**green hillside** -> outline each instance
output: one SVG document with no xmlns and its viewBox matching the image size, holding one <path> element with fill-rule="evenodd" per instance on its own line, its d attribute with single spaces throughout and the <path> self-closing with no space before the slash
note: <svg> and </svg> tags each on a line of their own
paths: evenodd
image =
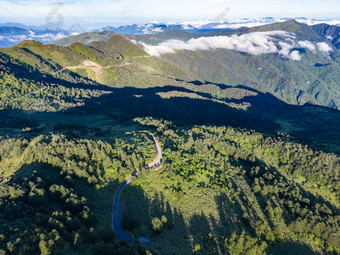
<svg viewBox="0 0 340 255">
<path fill-rule="evenodd" d="M 165 84 L 170 85 L 166 76 L 171 75 L 178 78 L 191 80 L 193 78 L 175 66 L 158 58 L 150 57 L 143 49 L 141 45 L 135 44 L 130 41 L 123 36 L 119 35 L 112 35 L 108 41 L 93 42 L 91 45 L 86 45 L 76 42 L 67 47 L 63 47 L 54 45 L 43 45 L 42 43 L 34 41 L 25 41 L 11 48 L 0 48 L 0 54 L 3 53 L 8 56 L 35 68 L 40 71 L 62 79 L 69 80 L 70 76 L 88 78 L 94 81 L 105 85 L 117 87 L 130 86 L 144 87 Z"/>
<path fill-rule="evenodd" d="M 46 45 L 33 41 L 25 41 L 11 48 L 0 48 L 0 226 L 0 254 L 99 254 L 150 255 L 173 254 L 177 255 L 210 254 L 340 254 L 340 114 L 336 109 L 339 105 L 339 53 L 335 48 L 329 57 L 319 52 L 301 52 L 302 60 L 297 62 L 283 59 L 273 54 L 256 56 L 225 50 L 203 51 L 181 51 L 156 57 L 149 56 L 140 44 L 135 44 L 119 34 L 105 38 L 99 33 L 97 37 L 104 40 L 87 43 L 94 34 L 88 34 L 69 38 L 68 46 Z M 136 241 L 131 245 L 126 241 L 119 242 L 112 228 L 112 208 L 115 192 L 128 176 L 152 162 L 156 154 L 154 143 L 139 131 L 147 131 L 158 139 L 163 152 L 163 161 L 161 167 L 135 175 L 120 196 L 122 225 Z M 257 30 L 287 29 L 311 40 L 321 41 L 321 36 L 308 27 L 292 22 L 252 29 Z M 168 38 L 186 39 L 188 34 L 175 31 L 161 35 L 143 37 L 157 43 Z M 236 31 L 243 34 L 244 28 Z"/>
<path fill-rule="evenodd" d="M 60 46 L 69 46 L 74 43 L 77 42 L 79 42 L 86 45 L 90 45 L 92 42 L 97 41 L 107 41 L 113 35 L 115 35 L 115 33 L 110 31 L 104 31 L 100 32 L 91 32 L 80 34 L 81 35 L 70 36 L 66 38 L 60 39 L 52 43 L 55 45 Z"/>
<path fill-rule="evenodd" d="M 205 81 L 231 85 L 235 86 L 241 84 L 263 91 L 272 91 L 289 103 L 294 104 L 303 104 L 307 102 L 311 102 L 335 108 L 337 109 L 340 102 L 339 86 L 340 68 L 339 63 L 322 54 L 304 53 L 302 60 L 297 62 L 289 60 L 283 60 L 279 55 L 270 55 L 256 56 L 241 54 L 234 51 L 218 50 L 212 51 L 199 51 L 195 52 L 187 51 L 182 51 L 175 54 L 168 54 L 161 57 L 174 64 L 175 64 L 194 75 Z"/>
<path fill-rule="evenodd" d="M 245 85 L 265 92 L 270 91 L 275 92 L 278 97 L 291 104 L 302 104 L 309 102 L 338 109 L 340 102 L 339 86 L 340 82 L 339 77 L 339 51 L 335 49 L 329 55 L 319 52 L 299 51 L 302 56 L 302 61 L 295 61 L 284 59 L 278 55 L 274 54 L 255 56 L 234 51 L 222 50 L 196 51 L 177 51 L 176 54 L 168 54 L 162 55 L 162 58 L 196 76 L 200 79 L 210 82 L 232 85 Z M 309 40 L 317 42 L 324 40 L 311 27 L 292 21 L 274 24 L 248 29 L 247 32 L 271 31 L 282 30 L 295 33 L 299 40 Z"/>
<path fill-rule="evenodd" d="M 322 37 L 328 39 L 338 50 L 340 47 L 340 43 L 339 39 L 340 35 L 340 28 L 339 26 L 335 26 L 324 24 L 313 25 L 312 28 L 313 30 Z"/>
<path fill-rule="evenodd" d="M 5 181 L 1 185 L 0 213 L 3 227 L 0 231 L 2 252 L 26 254 L 76 254 L 85 252 L 91 254 L 166 254 L 170 247 L 175 254 L 246 254 L 254 252 L 261 254 L 281 254 L 284 247 L 289 247 L 290 254 L 307 254 L 338 253 L 340 248 L 338 239 L 339 231 L 339 157 L 303 146 L 285 135 L 268 136 L 256 132 L 218 126 L 195 125 L 180 127 L 171 122 L 147 118 L 136 119 L 140 126 L 130 121 L 128 114 L 106 106 L 107 114 L 98 108 L 97 114 L 73 111 L 68 114 L 30 114 L 30 122 L 19 121 L 12 129 L 12 134 L 1 141 L 0 146 L 2 175 Z M 142 137 L 128 135 L 131 131 L 148 130 L 159 136 L 164 152 L 164 167 L 158 172 L 143 172 L 124 192 L 122 199 L 129 210 L 123 219 L 123 226 L 137 237 L 146 237 L 151 239 L 150 243 L 135 245 L 131 247 L 125 243 L 118 244 L 111 230 L 111 209 L 114 192 L 121 181 L 130 173 L 144 165 L 154 156 L 153 145 Z M 25 126 L 18 137 L 14 131 L 21 126 Z M 9 123 L 1 126 L 3 131 L 10 127 Z M 161 219 L 161 224 L 156 225 L 157 219 Z"/>
<path fill-rule="evenodd" d="M 299 49 L 302 61 L 292 61 L 282 58 L 277 55 L 269 55 L 255 56 L 234 51 L 220 50 L 198 51 L 178 51 L 174 54 L 164 54 L 161 58 L 182 70 L 192 78 L 204 81 L 229 85 L 244 85 L 265 92 L 274 92 L 276 96 L 291 104 L 302 104 L 309 102 L 338 109 L 340 105 L 339 85 L 340 53 L 338 49 L 338 43 L 340 36 L 338 27 L 322 25 L 310 26 L 289 19 L 289 21 L 250 28 L 242 28 L 234 30 L 218 31 L 202 34 L 175 30 L 155 35 L 132 35 L 126 36 L 130 39 L 152 45 L 157 45 L 171 39 L 187 41 L 193 38 L 219 36 L 243 35 L 251 32 L 284 31 L 295 34 L 296 40 L 314 42 L 312 43 L 325 42 L 329 45 L 333 43 L 334 47 L 329 56 L 319 51 L 313 52 L 303 49 Z M 103 41 L 90 44 L 95 48 L 103 48 L 108 43 Z M 120 36 L 116 35 L 115 44 L 111 48 L 117 51 L 123 51 L 118 48 Z M 137 53 L 140 46 L 128 43 L 131 53 L 136 46 Z M 87 35 L 96 38 L 97 34 Z M 112 52 L 105 52 L 106 56 Z M 81 41 L 81 35 L 77 41 Z M 332 39 L 328 41 L 327 36 Z"/>
</svg>

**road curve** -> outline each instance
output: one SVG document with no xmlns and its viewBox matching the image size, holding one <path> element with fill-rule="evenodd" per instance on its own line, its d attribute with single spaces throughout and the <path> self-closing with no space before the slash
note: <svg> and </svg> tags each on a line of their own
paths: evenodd
<svg viewBox="0 0 340 255">
<path fill-rule="evenodd" d="M 118 188 L 115 194 L 113 203 L 112 222 L 112 226 L 118 240 L 121 241 L 125 240 L 129 242 L 129 243 L 133 243 L 133 240 L 131 235 L 124 231 L 121 225 L 121 220 L 120 211 L 121 203 L 119 202 L 119 198 L 122 191 L 127 184 L 130 183 L 133 176 L 137 176 L 143 169 L 148 170 L 149 170 L 157 166 L 159 166 L 162 161 L 162 152 L 161 147 L 158 141 L 153 135 L 146 132 L 143 132 L 149 139 L 153 141 L 157 152 L 157 156 L 153 161 L 143 168 L 131 174 Z"/>
</svg>

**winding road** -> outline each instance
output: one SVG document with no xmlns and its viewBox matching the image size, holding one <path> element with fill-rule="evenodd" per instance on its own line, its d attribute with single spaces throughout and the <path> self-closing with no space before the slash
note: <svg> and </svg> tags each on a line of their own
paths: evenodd
<svg viewBox="0 0 340 255">
<path fill-rule="evenodd" d="M 120 211 L 121 203 L 119 202 L 119 198 L 122 191 L 126 185 L 130 183 L 133 176 L 137 176 L 142 170 L 149 170 L 155 167 L 160 165 L 162 161 L 162 151 L 159 143 L 157 139 L 152 135 L 148 133 L 144 133 L 149 139 L 153 141 L 157 152 L 157 156 L 153 161 L 143 168 L 131 174 L 118 188 L 115 194 L 113 203 L 112 224 L 113 230 L 115 231 L 116 237 L 119 241 L 127 240 L 129 243 L 133 243 L 133 240 L 131 235 L 124 231 L 121 225 L 121 218 Z"/>
</svg>

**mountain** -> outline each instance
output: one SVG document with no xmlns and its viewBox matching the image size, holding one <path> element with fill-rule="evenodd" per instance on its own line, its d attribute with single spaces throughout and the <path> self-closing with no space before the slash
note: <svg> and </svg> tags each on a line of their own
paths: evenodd
<svg viewBox="0 0 340 255">
<path fill-rule="evenodd" d="M 108 26 L 101 28 L 86 28 L 86 26 L 74 27 L 67 30 L 63 29 L 56 30 L 52 30 L 46 26 L 29 26 L 18 23 L 13 23 L 9 22 L 0 24 L 0 47 L 10 47 L 24 40 L 36 40 L 45 43 L 50 43 L 56 41 L 55 44 L 61 46 L 67 46 L 74 42 L 81 42 L 87 45 L 87 41 L 104 40 L 108 40 L 110 36 L 114 33 L 129 35 L 154 35 L 176 30 L 186 31 L 192 33 L 208 33 L 218 31 L 228 31 L 243 28 L 248 28 L 292 20 L 292 18 L 271 18 L 273 17 L 258 18 L 236 19 L 230 20 L 225 17 L 216 17 L 216 20 L 201 20 L 172 23 L 160 23 L 156 22 L 152 23 L 126 25 L 118 27 Z M 299 18 L 294 18 L 297 22 L 309 25 L 326 24 L 339 26 L 340 20 L 330 20 Z M 78 38 L 73 36 L 79 34 L 80 30 L 85 33 Z M 9 29 L 13 32 L 8 32 Z"/>
<path fill-rule="evenodd" d="M 339 26 L 335 26 L 324 24 L 318 24 L 320 25 L 316 25 L 312 26 L 312 29 L 318 34 L 324 38 L 330 41 L 333 45 L 335 47 L 338 49 L 340 48 L 340 28 Z"/>
<path fill-rule="evenodd" d="M 127 39 L 138 41 L 142 41 L 149 44 L 155 45 L 170 39 L 187 40 L 192 38 L 204 36 L 206 34 L 196 33 L 192 33 L 182 30 L 169 30 L 169 31 L 155 35 L 151 34 L 143 35 L 124 35 Z M 110 31 L 102 31 L 100 32 L 90 32 L 73 36 L 72 36 L 51 42 L 51 44 L 59 46 L 68 46 L 75 42 L 79 42 L 89 46 L 92 42 L 101 41 L 108 41 L 111 36 L 117 33 Z M 229 35 L 235 32 L 230 30 Z M 212 33 L 207 33 L 206 35 L 210 35 Z M 215 33 L 221 33 L 220 31 Z"/>
<path fill-rule="evenodd" d="M 315 25 L 321 23 L 332 25 L 340 25 L 340 20 L 322 20 L 302 18 L 275 18 L 271 17 L 259 18 L 253 18 L 235 19 L 229 20 L 226 12 L 224 18 L 223 15 L 221 17 L 217 16 L 215 20 L 200 20 L 183 22 L 171 23 L 157 23 L 134 24 L 117 27 L 108 26 L 101 29 L 107 31 L 113 31 L 120 34 L 131 35 L 146 35 L 148 34 L 153 35 L 167 32 L 173 30 L 181 30 L 193 33 L 206 33 L 215 31 L 220 30 L 230 30 L 237 29 L 243 27 L 248 27 L 248 28 L 266 25 L 275 23 L 284 22 L 291 20 L 294 20 L 300 23 L 310 25 Z"/>
<path fill-rule="evenodd" d="M 21 42 L 25 40 L 36 40 L 40 41 L 44 43 L 49 43 L 68 36 L 72 34 L 67 31 L 59 29 L 57 30 L 53 30 L 45 28 L 43 29 L 33 29 L 25 28 L 10 26 L 0 26 L 0 47 L 10 47 Z"/>
<path fill-rule="evenodd" d="M 48 28 L 48 26 L 46 25 L 42 26 L 26 25 L 21 23 L 15 22 L 7 22 L 3 23 L 0 23 L 0 26 L 3 27 L 10 27 L 26 29 L 29 30 L 27 29 L 44 30 Z"/>
<path fill-rule="evenodd" d="M 107 31 L 111 31 L 122 34 L 129 35 L 157 34 L 166 32 L 174 30 L 181 30 L 193 33 L 202 33 L 211 32 L 217 30 L 228 30 L 233 29 L 229 27 L 223 28 L 218 27 L 218 25 L 222 25 L 218 22 L 212 22 L 203 21 L 199 22 L 186 22 L 174 24 L 171 23 L 167 24 L 157 23 L 137 24 L 115 27 L 110 26 L 102 28 L 102 30 Z"/>
<path fill-rule="evenodd" d="M 220 36 L 225 36 L 240 35 L 248 33 L 261 32 L 266 32 L 271 31 L 282 30 L 288 32 L 293 33 L 298 36 L 302 40 L 313 40 L 311 41 L 323 40 L 324 37 L 312 31 L 309 26 L 305 24 L 299 23 L 293 20 L 289 20 L 284 22 L 258 26 L 252 27 L 242 27 L 234 29 L 222 30 L 217 30 L 205 33 L 192 33 L 187 31 L 181 30 L 172 30 L 162 33 L 158 34 L 132 35 L 126 35 L 127 38 L 137 41 L 140 41 L 148 44 L 155 45 L 159 44 L 168 40 L 174 39 L 178 40 L 187 41 L 193 38 L 207 37 Z M 61 38 L 60 42 L 64 40 Z M 336 25 L 334 28 L 338 28 Z"/>
<path fill-rule="evenodd" d="M 339 65 L 338 49 L 311 27 L 290 21 L 256 28 L 240 28 L 234 31 L 215 31 L 208 35 L 176 30 L 157 35 L 133 35 L 134 41 L 115 33 L 91 33 L 70 38 L 65 47 L 26 40 L 12 47 L 0 49 L 0 240 L 0 254 L 114 254 L 123 255 L 176 254 L 339 254 L 340 164 L 340 116 L 337 107 Z M 162 161 L 160 166 L 149 171 L 145 167 L 154 161 L 160 150 L 150 138 L 155 136 L 162 151 Z M 112 216 L 119 217 L 124 232 L 132 238 L 125 239 L 112 229 Z M 119 215 L 112 207 L 116 192 L 122 183 L 127 184 L 121 193 Z M 334 100 L 334 105 L 328 105 L 328 99 Z M 89 41 L 93 37 L 106 40 Z M 143 38 L 155 43 L 149 44 Z"/>
<path fill-rule="evenodd" d="M 339 53 L 336 47 L 332 48 L 330 42 L 317 32 L 310 26 L 293 21 L 288 21 L 257 27 L 240 29 L 231 31 L 202 34 L 190 34 L 183 32 L 175 31 L 157 35 L 129 36 L 138 42 L 143 43 L 150 54 L 154 54 L 195 76 L 200 80 L 236 86 L 240 84 L 264 91 L 271 91 L 287 102 L 295 104 L 302 104 L 310 102 L 338 109 L 340 104 L 339 91 Z M 248 44 L 254 42 L 252 52 L 238 44 L 245 44 L 244 40 L 249 40 Z M 278 44 L 275 48 L 276 54 L 262 53 L 267 51 L 272 43 Z M 174 44 L 169 38 L 174 34 L 173 39 L 187 42 Z M 293 51 L 298 55 L 296 59 L 290 58 Z M 284 31 L 288 33 L 283 36 L 274 31 Z M 324 52 L 319 46 L 327 47 L 328 53 Z M 334 41 L 339 40 L 338 35 L 334 33 Z M 216 40 L 224 40 L 224 47 Z M 226 50 L 222 47 L 237 50 Z M 269 40 L 263 44 L 262 40 Z M 191 47 L 195 50 L 185 50 L 190 48 Z M 268 37 L 268 33 L 274 34 Z M 172 51 L 173 47 L 178 50 Z"/>
<path fill-rule="evenodd" d="M 100 32 L 90 32 L 77 35 L 71 36 L 57 40 L 52 42 L 52 44 L 59 46 L 68 46 L 75 42 L 77 42 L 88 45 L 96 41 L 105 41 L 109 40 L 110 37 L 115 34 L 115 32 L 107 31 L 102 31 Z"/>
<path fill-rule="evenodd" d="M 165 72 L 185 80 L 199 80 L 204 83 L 224 84 L 234 86 L 242 85 L 266 93 L 270 93 L 287 103 L 300 104 L 310 103 L 328 106 L 337 109 L 340 99 L 338 87 L 339 81 L 339 58 L 337 58 L 338 50 L 330 48 L 327 54 L 318 48 L 320 44 L 324 47 L 331 47 L 325 37 L 314 31 L 312 27 L 291 20 L 284 22 L 251 28 L 242 28 L 230 31 L 218 31 L 204 34 L 173 30 L 159 35 L 136 35 L 127 37 L 143 44 L 136 44 L 119 35 L 108 32 L 100 32 L 88 33 L 69 38 L 68 44 L 73 44 L 66 48 L 36 43 L 24 42 L 15 47 L 3 50 L 3 52 L 13 57 L 18 57 L 19 52 L 25 51 L 25 55 L 20 55 L 21 60 L 32 61 L 27 58 L 41 56 L 51 67 L 59 64 L 60 68 L 71 67 L 71 70 L 86 78 L 90 78 L 106 85 L 120 86 L 125 82 L 132 85 L 131 81 L 135 82 L 134 86 L 143 86 L 138 79 L 129 77 L 135 75 L 135 68 L 141 68 L 149 73 L 148 83 L 155 84 L 155 80 L 164 79 L 159 77 L 157 79 L 150 73 L 155 72 L 162 77 Z M 213 50 L 182 50 L 169 54 L 162 54 L 158 57 L 149 57 L 147 48 L 154 49 L 172 39 L 187 41 L 193 38 L 197 40 L 208 39 L 217 37 L 226 38 L 234 36 L 240 37 L 260 33 L 274 33 L 271 31 L 285 31 L 287 36 L 294 36 L 295 47 L 291 46 L 285 42 L 286 38 L 278 37 L 274 40 L 283 40 L 282 44 L 288 46 L 286 55 L 278 54 L 252 54 L 230 50 L 217 49 Z M 97 66 L 87 67 L 82 64 L 86 61 L 94 62 Z M 89 46 L 72 41 L 85 41 Z M 95 38 L 100 39 L 105 38 L 105 41 L 96 41 Z M 296 56 L 297 60 L 292 58 L 293 51 Z M 153 42 L 152 46 L 147 46 L 149 42 Z M 127 71 L 127 67 L 133 70 Z M 144 73 L 139 74 L 144 77 Z M 312 47 L 311 51 L 308 47 Z"/>
</svg>

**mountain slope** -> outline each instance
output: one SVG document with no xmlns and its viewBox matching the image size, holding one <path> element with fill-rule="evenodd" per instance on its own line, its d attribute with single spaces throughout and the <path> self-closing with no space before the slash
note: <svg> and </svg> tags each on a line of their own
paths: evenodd
<svg viewBox="0 0 340 255">
<path fill-rule="evenodd" d="M 313 102 L 335 108 L 339 108 L 339 92 L 338 88 L 339 80 L 339 64 L 320 55 L 317 57 L 313 54 L 305 54 L 302 61 L 296 62 L 289 60 L 284 60 L 279 56 L 250 56 L 230 51 L 216 50 L 218 51 L 184 52 L 174 54 L 164 55 L 163 58 L 172 63 L 184 68 L 200 78 L 207 81 L 225 84 L 236 85 L 241 84 L 264 91 L 272 90 L 289 103 L 298 104 L 302 104 L 306 102 Z"/>
<path fill-rule="evenodd" d="M 293 20 L 281 23 L 273 24 L 230 32 L 212 33 L 199 38 L 194 34 L 195 39 L 178 45 L 183 45 L 183 49 L 176 50 L 175 53 L 161 54 L 162 58 L 181 68 L 205 81 L 233 85 L 244 85 L 264 91 L 273 91 L 288 103 L 299 104 L 310 102 L 338 109 L 340 105 L 339 83 L 339 74 L 340 69 L 338 53 L 337 48 L 331 48 L 329 42 L 307 25 L 298 23 Z M 290 39 L 284 38 L 284 41 L 278 43 L 278 54 L 269 54 L 247 53 L 247 47 L 241 53 L 236 50 L 215 49 L 210 45 L 204 50 L 185 50 L 191 41 L 194 48 L 204 44 L 198 44 L 206 38 L 206 43 L 212 42 L 220 36 L 232 36 L 229 38 L 239 38 L 234 47 L 242 47 L 242 40 L 258 38 L 259 42 L 255 42 L 249 49 L 260 47 L 263 38 L 267 37 L 266 33 L 280 33 L 276 31 L 284 31 L 293 36 L 295 45 L 291 45 Z M 153 35 L 153 38 L 160 38 L 161 44 L 148 47 L 152 50 L 161 50 L 167 47 L 178 47 L 170 41 L 162 41 L 163 35 Z M 295 60 L 283 57 L 280 51 L 284 47 L 290 47 L 290 51 L 300 55 Z M 140 36 L 139 40 L 145 38 L 148 43 L 151 38 Z M 329 54 L 323 52 L 321 46 L 327 48 Z M 272 42 L 277 43 L 278 39 L 274 38 Z M 271 47 L 265 45 L 262 47 Z M 264 48 L 259 50 L 268 50 Z"/>
<path fill-rule="evenodd" d="M 179 78 L 191 78 L 178 68 L 158 58 L 151 57 L 144 51 L 142 46 L 133 43 L 121 35 L 114 35 L 107 41 L 94 42 L 90 45 L 86 45 L 79 43 L 74 43 L 68 47 L 62 47 L 54 45 L 43 45 L 42 43 L 34 41 L 25 41 L 17 45 L 10 48 L 1 48 L 0 51 L 7 55 L 37 68 L 42 72 L 48 73 L 60 78 L 69 70 L 74 74 L 89 78 L 106 85 L 115 86 L 126 86 L 130 85 L 139 86 L 148 86 L 154 84 L 166 83 L 167 80 L 163 73 L 174 74 Z M 93 63 L 91 67 L 87 63 Z"/>
<path fill-rule="evenodd" d="M 320 24 L 312 26 L 312 29 L 317 33 L 324 38 L 328 39 L 334 46 L 335 47 L 338 49 L 340 48 L 340 28 L 339 26 L 335 26 L 324 24 Z"/>
<path fill-rule="evenodd" d="M 210 82 L 231 85 L 246 85 L 264 92 L 269 91 L 273 92 L 288 103 L 299 104 L 310 102 L 338 109 L 340 104 L 339 85 L 340 54 L 337 49 L 338 33 L 338 27 L 319 24 L 314 26 L 299 23 L 293 20 L 288 21 L 256 27 L 222 31 L 216 31 L 204 34 L 175 30 L 168 31 L 164 33 L 153 35 L 129 35 L 128 38 L 146 44 L 156 46 L 171 40 L 187 41 L 191 39 L 208 38 L 219 36 L 241 36 L 256 33 L 279 31 L 285 31 L 295 36 L 294 41 L 308 46 L 312 43 L 316 46 L 321 43 L 325 43 L 324 47 L 330 47 L 329 41 L 325 36 L 332 36 L 333 49 L 330 48 L 329 55 L 318 50 L 311 52 L 306 48 L 292 47 L 291 52 L 297 50 L 302 57 L 302 61 L 293 61 L 270 55 L 254 56 L 227 50 L 189 51 L 179 51 L 175 54 L 162 55 L 162 59 L 183 70 L 192 78 Z M 105 42 L 94 42 L 92 46 L 99 48 Z"/>
</svg>

